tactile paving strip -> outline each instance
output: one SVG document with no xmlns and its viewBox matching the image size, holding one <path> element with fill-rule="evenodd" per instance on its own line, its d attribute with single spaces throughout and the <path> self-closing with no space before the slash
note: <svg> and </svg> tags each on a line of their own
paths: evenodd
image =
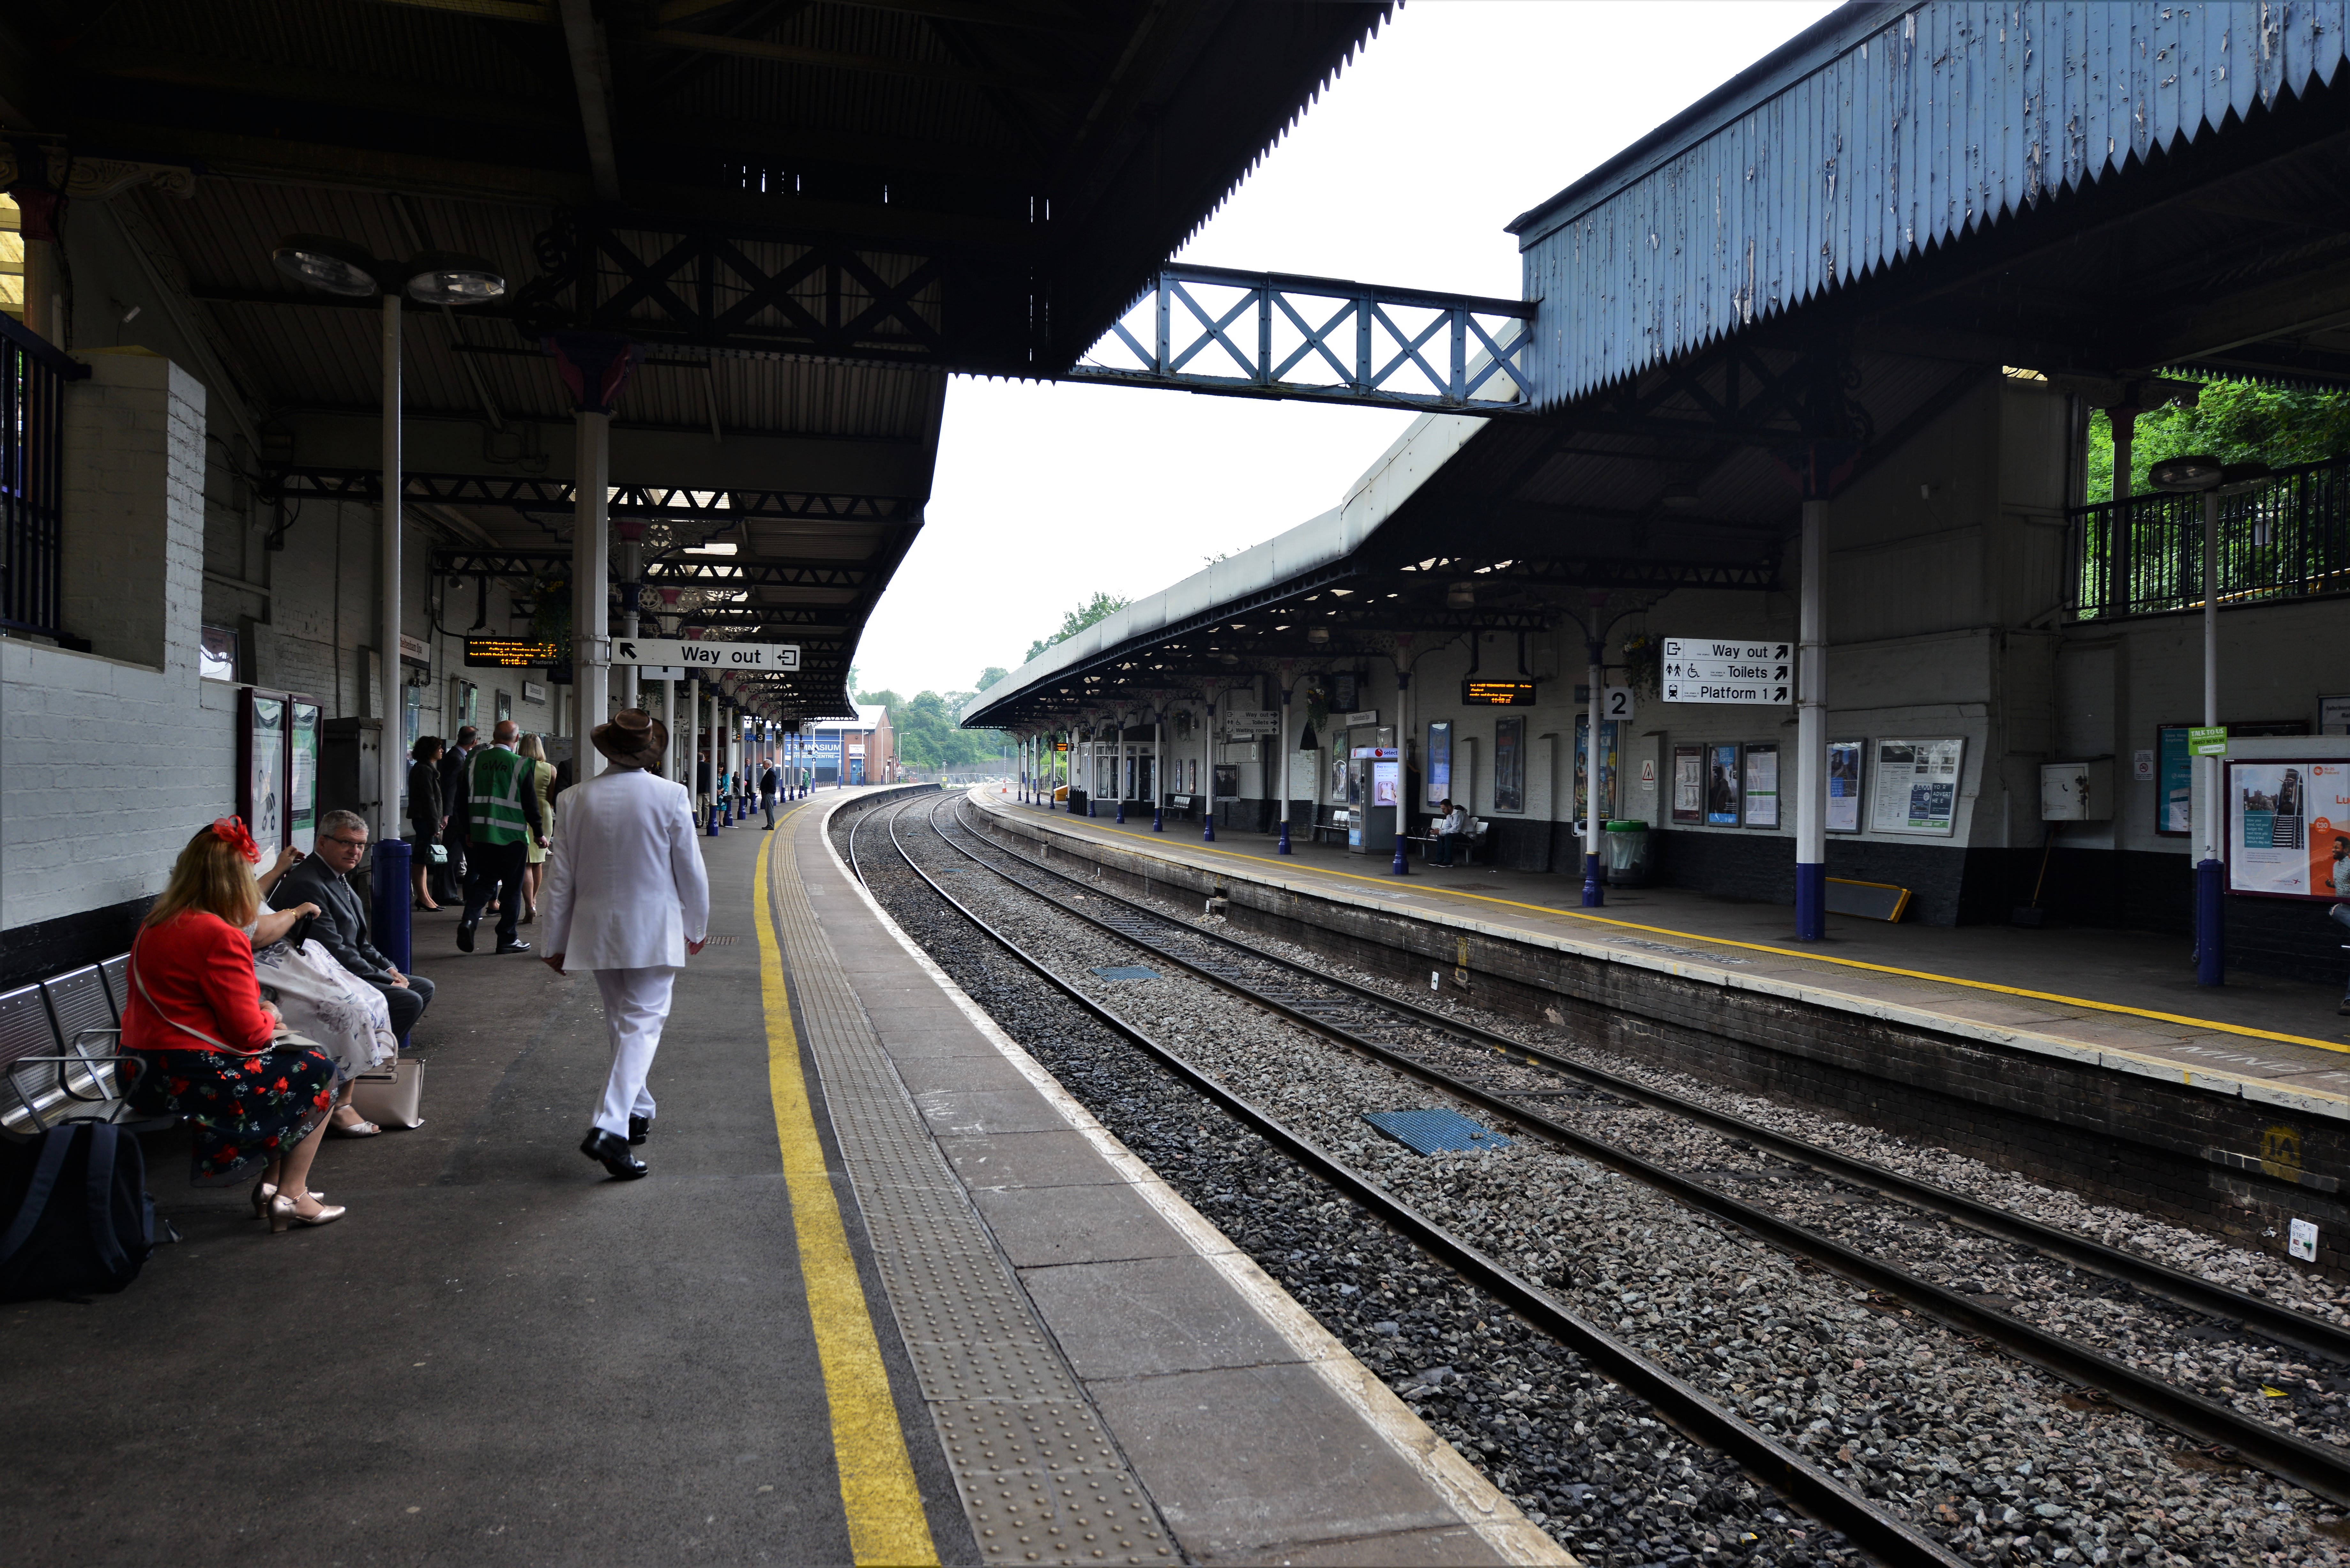
<svg viewBox="0 0 2350 1568">
<path fill-rule="evenodd" d="M 809 902 L 798 863 L 802 835 L 821 833 L 820 812 L 795 812 L 771 869 L 770 888 L 805 1039 L 821 1076 L 824 1098 L 895 1315 L 984 1560 L 1010 1563 L 1166 1563 L 1180 1560 L 1170 1535 L 1050 1339 L 916 1108 L 842 971 Z"/>
</svg>

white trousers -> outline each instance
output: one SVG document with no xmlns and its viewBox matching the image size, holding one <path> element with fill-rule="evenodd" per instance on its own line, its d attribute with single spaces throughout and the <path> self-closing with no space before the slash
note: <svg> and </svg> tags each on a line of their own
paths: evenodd
<svg viewBox="0 0 2350 1568">
<path fill-rule="evenodd" d="M 646 1085 L 669 1011 L 678 968 L 663 967 L 593 971 L 605 1007 L 613 1055 L 609 1074 L 595 1126 L 626 1138 L 630 1115 L 651 1118 L 656 1105 Z"/>
</svg>

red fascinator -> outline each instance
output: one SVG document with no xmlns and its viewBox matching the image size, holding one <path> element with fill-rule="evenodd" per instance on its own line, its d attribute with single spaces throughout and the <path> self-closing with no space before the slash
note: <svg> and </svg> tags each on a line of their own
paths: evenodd
<svg viewBox="0 0 2350 1568">
<path fill-rule="evenodd" d="M 259 851 L 255 840 L 241 818 L 233 816 L 213 820 L 210 830 L 215 837 L 234 847 L 247 862 L 258 864 Z"/>
</svg>

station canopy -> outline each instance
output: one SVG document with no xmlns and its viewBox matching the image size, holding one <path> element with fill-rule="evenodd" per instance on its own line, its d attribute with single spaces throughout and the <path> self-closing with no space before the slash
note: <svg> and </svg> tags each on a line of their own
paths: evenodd
<svg viewBox="0 0 2350 1568">
<path fill-rule="evenodd" d="M 1803 497 L 1835 493 L 1977 389 L 2004 376 L 2043 380 L 2092 408 L 2156 408 L 2211 374 L 2305 386 L 2350 387 L 2350 83 L 2343 78 L 2350 5 L 2032 6 L 1934 4 L 1845 5 L 1508 226 L 1521 246 L 1532 340 L 1523 356 L 1530 393 L 1475 416 L 1429 414 L 1327 514 L 1181 582 L 1050 649 L 967 707 L 967 724 L 1048 729 L 1201 691 L 1225 677 L 1389 656 L 1476 630 L 1529 630 L 1565 623 L 1593 602 L 1690 587 L 1789 590 Z"/>
<path fill-rule="evenodd" d="M 314 500 L 375 498 L 380 305 L 302 290 L 273 267 L 284 236 L 323 234 L 392 260 L 443 250 L 485 258 L 510 284 L 503 299 L 461 308 L 410 306 L 404 337 L 408 508 L 438 526 L 440 572 L 517 584 L 568 572 L 573 407 L 543 346 L 564 330 L 622 334 L 643 356 L 617 406 L 610 457 L 614 522 L 646 525 L 648 608 L 719 635 L 802 644 L 805 669 L 763 693 L 760 704 L 789 716 L 849 712 L 846 677 L 860 630 L 924 516 L 948 373 L 1053 377 L 1092 343 L 1384 19 L 1388 5 L 1203 0 L 0 0 L 13 176 L 67 192 L 66 224 L 109 225 L 204 363 L 189 367 L 236 406 L 240 463 L 258 475 L 288 529 Z"/>
</svg>

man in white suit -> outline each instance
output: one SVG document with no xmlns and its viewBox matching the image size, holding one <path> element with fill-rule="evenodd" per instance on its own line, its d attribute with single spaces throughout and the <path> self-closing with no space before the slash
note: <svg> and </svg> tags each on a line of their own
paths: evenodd
<svg viewBox="0 0 2350 1568">
<path fill-rule="evenodd" d="M 646 1141 L 656 1108 L 646 1084 L 680 970 L 706 941 L 710 892 L 687 791 L 655 773 L 669 744 L 664 724 L 633 708 L 592 731 L 590 740 L 613 765 L 565 792 L 546 859 L 538 910 L 544 960 L 560 974 L 568 965 L 592 970 L 604 1002 L 613 1053 L 605 1095 L 580 1151 L 619 1179 L 641 1178 L 649 1168 L 629 1148 Z"/>
</svg>

